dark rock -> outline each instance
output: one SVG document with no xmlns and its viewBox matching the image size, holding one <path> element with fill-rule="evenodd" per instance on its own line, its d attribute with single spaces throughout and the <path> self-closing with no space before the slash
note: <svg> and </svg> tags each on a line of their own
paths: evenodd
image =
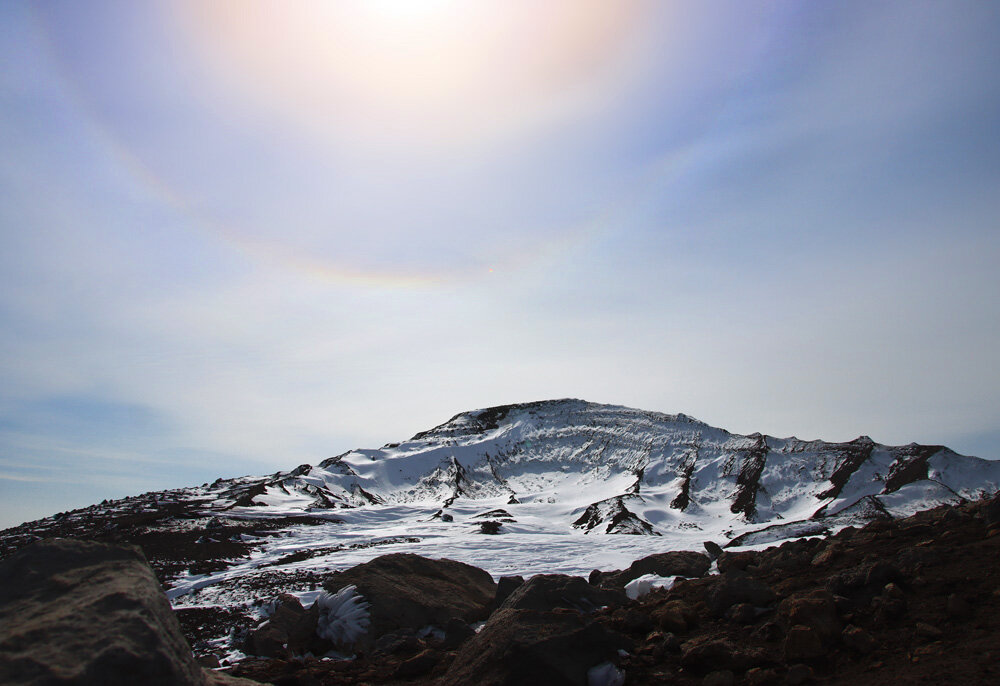
<svg viewBox="0 0 1000 686">
<path fill-rule="evenodd" d="M 785 637 L 784 650 L 785 659 L 789 662 L 803 660 L 807 661 L 822 657 L 826 652 L 823 646 L 820 633 L 811 627 L 800 625 L 796 625 L 791 627 Z"/>
<path fill-rule="evenodd" d="M 316 607 L 306 610 L 295 596 L 288 594 L 282 594 L 278 597 L 276 608 L 270 619 L 258 628 L 249 633 L 246 643 L 247 651 L 258 656 L 275 657 L 302 654 L 312 649 L 317 641 L 316 631 L 319 612 Z"/>
<path fill-rule="evenodd" d="M 733 671 L 729 670 L 720 670 L 711 672 L 705 676 L 702 682 L 702 686 L 733 686 L 736 681 L 736 677 Z"/>
<path fill-rule="evenodd" d="M 917 622 L 914 627 L 916 635 L 932 640 L 939 640 L 944 636 L 944 632 L 939 628 L 923 622 Z"/>
<path fill-rule="evenodd" d="M 746 571 L 751 565 L 755 565 L 759 559 L 759 553 L 755 551 L 748 551 L 734 552 L 726 551 L 717 558 L 717 565 L 720 573 L 725 573 L 734 570 Z"/>
<path fill-rule="evenodd" d="M 651 619 L 664 631 L 676 633 L 685 633 L 689 627 L 695 624 L 697 620 L 696 614 L 689 607 L 681 601 L 671 601 L 651 611 Z"/>
<path fill-rule="evenodd" d="M 423 651 L 399 664 L 394 673 L 394 678 L 403 679 L 411 678 L 425 674 L 433 670 L 440 660 L 440 654 L 430 648 Z"/>
<path fill-rule="evenodd" d="M 995 524 L 1000 523 L 1000 494 L 998 494 L 980 506 L 980 515 L 988 527 Z"/>
<path fill-rule="evenodd" d="M 146 686 L 180 684 L 201 685 L 205 680 L 202 669 L 198 666 L 154 574 L 138 548 L 64 539 L 50 539 L 26 547 L 0 563 L 0 682 L 6 685 L 27 684 L 97 684 L 138 683 Z"/>
<path fill-rule="evenodd" d="M 860 590 L 882 589 L 887 584 L 891 582 L 901 583 L 905 581 L 905 576 L 901 570 L 893 564 L 885 561 L 875 561 L 877 562 L 859 565 L 830 578 L 827 585 L 828 589 L 836 595 L 849 595 Z"/>
<path fill-rule="evenodd" d="M 747 603 L 756 607 L 765 607 L 774 603 L 776 599 L 774 591 L 764 583 L 745 575 L 729 574 L 723 574 L 710 590 L 707 599 L 710 611 L 717 617 L 723 617 L 728 609 L 738 603 Z"/>
<path fill-rule="evenodd" d="M 629 581 L 644 575 L 653 574 L 663 577 L 680 576 L 691 578 L 704 576 L 711 566 L 711 559 L 706 555 L 691 551 L 672 551 L 670 552 L 651 555 L 633 562 L 628 569 Z"/>
<path fill-rule="evenodd" d="M 622 588 L 632 580 L 648 574 L 654 574 L 662 577 L 681 576 L 689 578 L 702 577 L 707 573 L 711 566 L 712 561 L 708 556 L 701 553 L 690 551 L 671 551 L 671 552 L 655 554 L 635 561 L 625 570 L 600 573 L 591 573 L 591 582 L 606 587 Z"/>
<path fill-rule="evenodd" d="M 700 636 L 681 644 L 681 664 L 686 667 L 701 670 L 713 669 L 741 671 L 747 667 L 751 661 L 748 655 L 739 650 L 735 644 L 727 639 L 720 639 L 707 636 Z"/>
<path fill-rule="evenodd" d="M 816 590 L 806 594 L 794 596 L 784 600 L 779 607 L 779 615 L 791 625 L 800 625 L 809 627 L 815 630 L 823 641 L 829 641 L 835 638 L 840 634 L 842 625 L 833 596 L 826 590 Z"/>
<path fill-rule="evenodd" d="M 439 686 L 464 686 L 472 683 L 482 686 L 520 686 L 524 684 L 587 685 L 587 670 L 604 662 L 618 659 L 618 650 L 631 648 L 628 641 L 576 612 L 550 612 L 516 609 L 504 607 L 494 614 L 479 633 L 465 643 L 449 669 L 439 682 Z"/>
<path fill-rule="evenodd" d="M 713 541 L 705 541 L 704 546 L 709 555 L 712 560 L 714 560 L 724 553 L 723 548 Z"/>
<path fill-rule="evenodd" d="M 814 674 L 813 670 L 810 666 L 803 664 L 796 664 L 789 667 L 785 676 L 785 683 L 791 686 L 797 686 L 801 684 L 808 683 L 814 679 Z"/>
<path fill-rule="evenodd" d="M 730 607 L 726 614 L 727 618 L 736 623 L 744 625 L 751 624 L 756 620 L 757 613 L 754 607 L 747 603 L 739 603 Z"/>
<path fill-rule="evenodd" d="M 605 606 L 624 604 L 627 599 L 623 591 L 592 586 L 581 577 L 554 574 L 534 575 L 526 582 L 514 589 L 503 603 L 499 609 L 518 609 L 547 610 L 562 608 L 591 612 Z"/>
<path fill-rule="evenodd" d="M 769 621 L 763 624 L 755 630 L 754 629 L 753 635 L 760 640 L 767 642 L 777 641 L 784 636 L 784 632 L 782 628 L 778 623 Z"/>
<path fill-rule="evenodd" d="M 495 520 L 487 520 L 480 523 L 480 533 L 490 535 L 495 535 L 499 534 L 502 526 L 502 522 Z"/>
<path fill-rule="evenodd" d="M 972 612 L 971 606 L 961 597 L 955 594 L 951 594 L 947 599 L 946 604 L 946 611 L 949 616 L 953 618 L 960 619 L 968 617 Z"/>
<path fill-rule="evenodd" d="M 405 629 L 381 635 L 374 643 L 374 650 L 381 653 L 388 654 L 413 653 L 420 648 L 420 643 L 413 629 Z"/>
<path fill-rule="evenodd" d="M 444 628 L 445 636 L 442 647 L 446 650 L 450 650 L 455 649 L 462 645 L 468 639 L 475 635 L 475 631 L 465 622 L 457 618 L 452 618 Z"/>
<path fill-rule="evenodd" d="M 367 641 L 370 645 L 381 635 L 404 628 L 419 629 L 429 625 L 445 626 L 450 618 L 456 617 L 468 622 L 478 621 L 486 618 L 496 593 L 496 584 L 488 573 L 476 567 L 448 559 L 435 560 L 412 554 L 397 553 L 379 557 L 369 562 L 329 576 L 322 585 L 333 593 L 348 585 L 354 585 L 370 606 L 371 621 Z"/>
<path fill-rule="evenodd" d="M 497 587 L 494 602 L 494 607 L 499 607 L 510 595 L 510 594 L 524 583 L 524 578 L 519 575 L 517 576 L 502 576 L 497 583 Z"/>
<path fill-rule="evenodd" d="M 769 686 L 778 682 L 778 677 L 777 672 L 773 669 L 756 667 L 747 671 L 744 677 L 744 683 L 748 686 Z"/>
<path fill-rule="evenodd" d="M 877 646 L 875 639 L 870 633 L 859 627 L 852 625 L 848 625 L 842 632 L 841 640 L 848 648 L 862 654 L 867 654 L 873 651 Z"/>
</svg>

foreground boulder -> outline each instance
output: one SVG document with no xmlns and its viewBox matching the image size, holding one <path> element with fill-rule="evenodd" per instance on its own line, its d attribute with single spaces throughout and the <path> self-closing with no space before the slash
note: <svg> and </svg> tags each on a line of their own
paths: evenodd
<svg viewBox="0 0 1000 686">
<path fill-rule="evenodd" d="M 486 686 L 521 686 L 525 684 L 536 684 L 584 686 L 588 684 L 588 671 L 604 663 L 618 660 L 618 651 L 629 647 L 627 639 L 579 613 L 571 611 L 546 611 L 511 609 L 505 607 L 495 613 L 480 632 L 465 643 L 447 672 L 439 682 L 439 686 L 464 686 L 471 683 Z"/>
<path fill-rule="evenodd" d="M 514 609 L 551 610 L 557 608 L 570 609 L 588 613 L 606 606 L 619 605 L 626 601 L 625 593 L 620 590 L 594 587 L 581 577 L 558 574 L 543 574 L 533 576 L 510 593 L 501 605 L 499 609 Z"/>
<path fill-rule="evenodd" d="M 692 551 L 673 551 L 669 552 L 654 554 L 635 561 L 626 570 L 607 572 L 595 571 L 591 573 L 590 582 L 597 585 L 608 587 L 624 588 L 626 584 L 642 576 L 651 574 L 663 577 L 680 576 L 691 578 L 704 576 L 710 569 L 713 560 L 707 555 Z"/>
<path fill-rule="evenodd" d="M 143 554 L 138 548 L 64 539 L 53 539 L 29 545 L 0 564 L 0 684 L 100 684 L 187 685 L 202 686 L 208 677 L 195 662 L 171 608 Z M 253 683 L 245 680 L 212 674 L 209 683 Z"/>
<path fill-rule="evenodd" d="M 445 627 L 453 617 L 468 623 L 486 619 L 496 594 L 496 584 L 488 573 L 474 566 L 447 559 L 434 560 L 416 555 L 399 553 L 382 556 L 369 562 L 332 575 L 323 584 L 330 593 L 352 584 L 370 605 L 370 623 L 367 642 L 372 643 L 381 635 L 401 629 L 420 629 L 429 625 Z"/>
</svg>

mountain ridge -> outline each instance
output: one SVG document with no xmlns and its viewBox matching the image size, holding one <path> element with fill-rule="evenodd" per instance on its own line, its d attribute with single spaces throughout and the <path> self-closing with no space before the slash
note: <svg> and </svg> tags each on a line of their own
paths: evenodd
<svg viewBox="0 0 1000 686">
<path fill-rule="evenodd" d="M 561 517 L 587 532 L 661 534 L 710 509 L 716 518 L 728 516 L 736 526 L 768 524 L 783 520 L 824 520 L 869 502 L 868 512 L 908 514 L 938 504 L 959 502 L 994 492 L 1000 487 L 1000 463 L 960 455 L 941 445 L 882 446 L 865 435 L 843 443 L 728 432 L 683 414 L 670 414 L 561 398 L 504 405 L 458 413 L 445 422 L 399 443 L 388 443 L 379 449 L 355 449 L 310 465 L 256 479 L 246 477 L 213 483 L 220 507 L 277 507 L 309 511 L 435 500 L 444 509 L 460 498 L 476 500 L 505 497 L 519 501 L 573 504 Z"/>
</svg>

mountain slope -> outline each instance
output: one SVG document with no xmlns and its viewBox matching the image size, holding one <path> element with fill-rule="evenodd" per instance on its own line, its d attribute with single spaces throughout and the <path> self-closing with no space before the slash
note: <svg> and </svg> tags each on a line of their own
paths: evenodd
<svg viewBox="0 0 1000 686">
<path fill-rule="evenodd" d="M 938 504 L 976 497 L 1000 488 L 1000 463 L 961 456 L 942 446 L 883 446 L 864 436 L 844 444 L 728 433 L 683 415 L 670 415 L 572 400 L 555 400 L 497 407 L 463 413 L 407 441 L 374 450 L 357 450 L 267 478 L 216 482 L 211 490 L 219 506 L 252 506 L 309 511 L 399 503 L 434 502 L 444 509 L 458 499 L 481 500 L 504 497 L 525 505 L 545 503 L 559 520 L 588 532 L 665 534 L 674 530 L 704 526 L 706 520 L 738 529 L 769 523 L 832 518 L 862 509 L 868 514 L 906 514 Z"/>
</svg>

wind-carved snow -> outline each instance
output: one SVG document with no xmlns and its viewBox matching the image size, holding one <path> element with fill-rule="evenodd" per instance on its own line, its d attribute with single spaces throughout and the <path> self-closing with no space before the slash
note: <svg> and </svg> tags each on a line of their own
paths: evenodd
<svg viewBox="0 0 1000 686">
<path fill-rule="evenodd" d="M 1000 463 L 958 455 L 941 446 L 884 446 L 864 436 L 844 444 L 731 433 L 688 417 L 563 399 L 466 412 L 405 442 L 355 451 L 268 477 L 232 479 L 191 491 L 194 497 L 213 499 L 213 508 L 228 508 L 229 516 L 256 517 L 303 514 L 330 518 L 329 525 L 293 528 L 287 538 L 267 539 L 251 555 L 210 578 L 177 579 L 171 597 L 198 589 L 199 603 L 222 597 L 227 583 L 266 568 L 286 573 L 343 569 L 388 552 L 411 552 L 432 557 L 447 557 L 483 567 L 495 575 L 558 572 L 586 575 L 593 568 L 623 568 L 635 559 L 666 550 L 701 549 L 704 540 L 761 545 L 792 536 L 813 535 L 877 517 L 895 516 L 996 491 L 1000 485 Z M 498 536 L 482 535 L 486 520 L 496 521 Z M 302 550 L 309 556 L 286 564 L 278 561 Z"/>
<path fill-rule="evenodd" d="M 366 633 L 370 623 L 369 605 L 353 585 L 348 585 L 333 594 L 323 592 L 319 594 L 315 602 L 319 610 L 317 625 L 317 634 L 338 646 L 351 647 L 359 638 Z"/>
</svg>

